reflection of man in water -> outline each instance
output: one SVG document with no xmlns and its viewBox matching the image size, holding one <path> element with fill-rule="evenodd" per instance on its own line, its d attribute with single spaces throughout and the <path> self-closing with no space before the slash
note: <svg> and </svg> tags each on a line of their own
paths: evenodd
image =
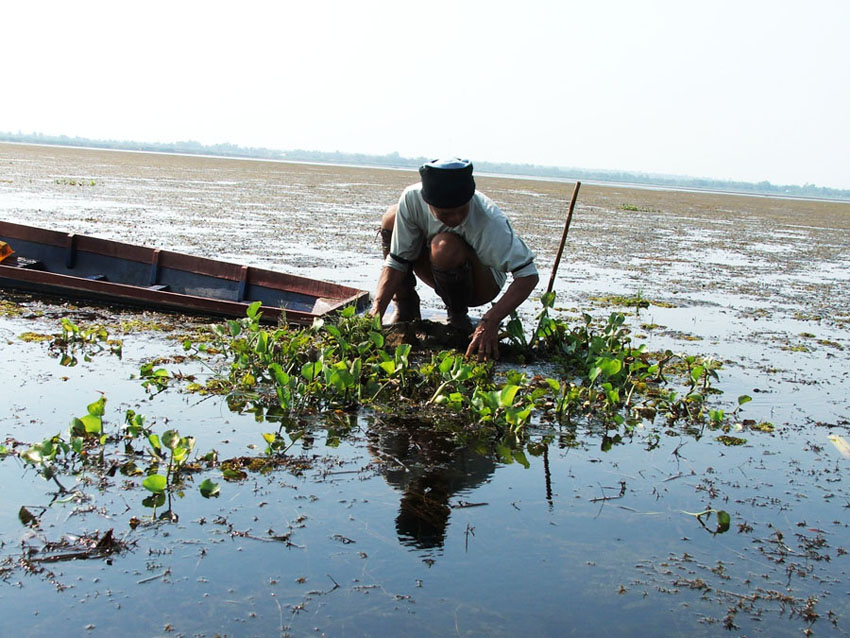
<svg viewBox="0 0 850 638">
<path fill-rule="evenodd" d="M 495 463 L 492 458 L 478 454 L 466 446 L 459 446 L 451 440 L 451 436 L 434 431 L 429 424 L 416 421 L 389 425 L 372 426 L 368 434 L 370 452 L 386 464 L 383 474 L 388 484 L 403 491 L 396 527 L 400 542 L 421 549 L 442 547 L 450 514 L 449 498 L 461 490 L 471 489 L 483 483 L 495 471 Z"/>
</svg>

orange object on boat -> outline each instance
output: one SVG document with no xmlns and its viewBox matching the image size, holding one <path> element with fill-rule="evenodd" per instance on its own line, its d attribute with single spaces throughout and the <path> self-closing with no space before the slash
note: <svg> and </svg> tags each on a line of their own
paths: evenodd
<svg viewBox="0 0 850 638">
<path fill-rule="evenodd" d="M 0 262 L 4 261 L 7 258 L 11 256 L 14 252 L 10 246 L 6 242 L 0 241 Z"/>
</svg>

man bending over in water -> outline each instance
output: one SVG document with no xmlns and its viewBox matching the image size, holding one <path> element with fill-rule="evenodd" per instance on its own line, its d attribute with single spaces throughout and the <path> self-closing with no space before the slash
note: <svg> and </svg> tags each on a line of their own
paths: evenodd
<svg viewBox="0 0 850 638">
<path fill-rule="evenodd" d="M 454 328 L 472 336 L 466 355 L 478 354 L 478 359 L 497 359 L 500 322 L 527 299 L 539 280 L 533 254 L 512 228 L 506 216 L 489 198 L 475 189 L 472 164 L 468 160 L 450 159 L 430 161 L 419 168 L 421 182 L 406 188 L 397 204 L 389 208 L 382 218 L 381 237 L 385 262 L 379 279 L 371 313 L 383 317 L 391 298 L 395 301 L 396 311 L 391 322 L 420 319 L 419 297 L 415 290 L 416 276 L 435 290 L 446 305 L 449 324 Z M 506 282 L 508 272 L 514 279 L 504 294 L 482 317 L 474 329 L 468 315 L 468 308 L 483 305 L 495 299 Z"/>
</svg>

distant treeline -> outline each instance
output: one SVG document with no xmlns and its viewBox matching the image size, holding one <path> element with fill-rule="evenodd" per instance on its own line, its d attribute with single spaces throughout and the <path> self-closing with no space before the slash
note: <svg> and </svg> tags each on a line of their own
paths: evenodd
<svg viewBox="0 0 850 638">
<path fill-rule="evenodd" d="M 413 158 L 400 156 L 397 152 L 384 155 L 372 155 L 357 153 L 314 151 L 298 149 L 285 151 L 258 147 L 244 147 L 227 143 L 205 145 L 192 140 L 166 143 L 102 140 L 36 133 L 0 133 L 0 141 L 107 149 L 222 156 L 232 157 L 370 166 L 414 169 L 433 158 L 419 157 Z M 506 175 L 569 180 L 593 181 L 687 189 L 695 189 L 752 194 L 845 200 L 850 201 L 850 190 L 821 187 L 812 184 L 798 185 L 776 185 L 766 180 L 756 183 L 643 173 L 544 166 L 528 164 L 495 163 L 475 160 L 476 172 Z"/>
</svg>

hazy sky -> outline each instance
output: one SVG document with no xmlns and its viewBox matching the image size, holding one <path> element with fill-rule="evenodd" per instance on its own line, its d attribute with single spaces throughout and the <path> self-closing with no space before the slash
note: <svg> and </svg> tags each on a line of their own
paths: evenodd
<svg viewBox="0 0 850 638">
<path fill-rule="evenodd" d="M 640 1 L 432 0 L 331 0 L 195 2 L 186 0 L 78 2 L 12 2 L 4 4 L 0 26 L 0 131 L 166 142 L 191 139 L 206 143 L 231 142 L 239 145 L 436 157 L 455 155 L 481 160 L 664 173 L 728 179 L 850 188 L 850 3 L 846 0 L 775 1 Z"/>
</svg>

